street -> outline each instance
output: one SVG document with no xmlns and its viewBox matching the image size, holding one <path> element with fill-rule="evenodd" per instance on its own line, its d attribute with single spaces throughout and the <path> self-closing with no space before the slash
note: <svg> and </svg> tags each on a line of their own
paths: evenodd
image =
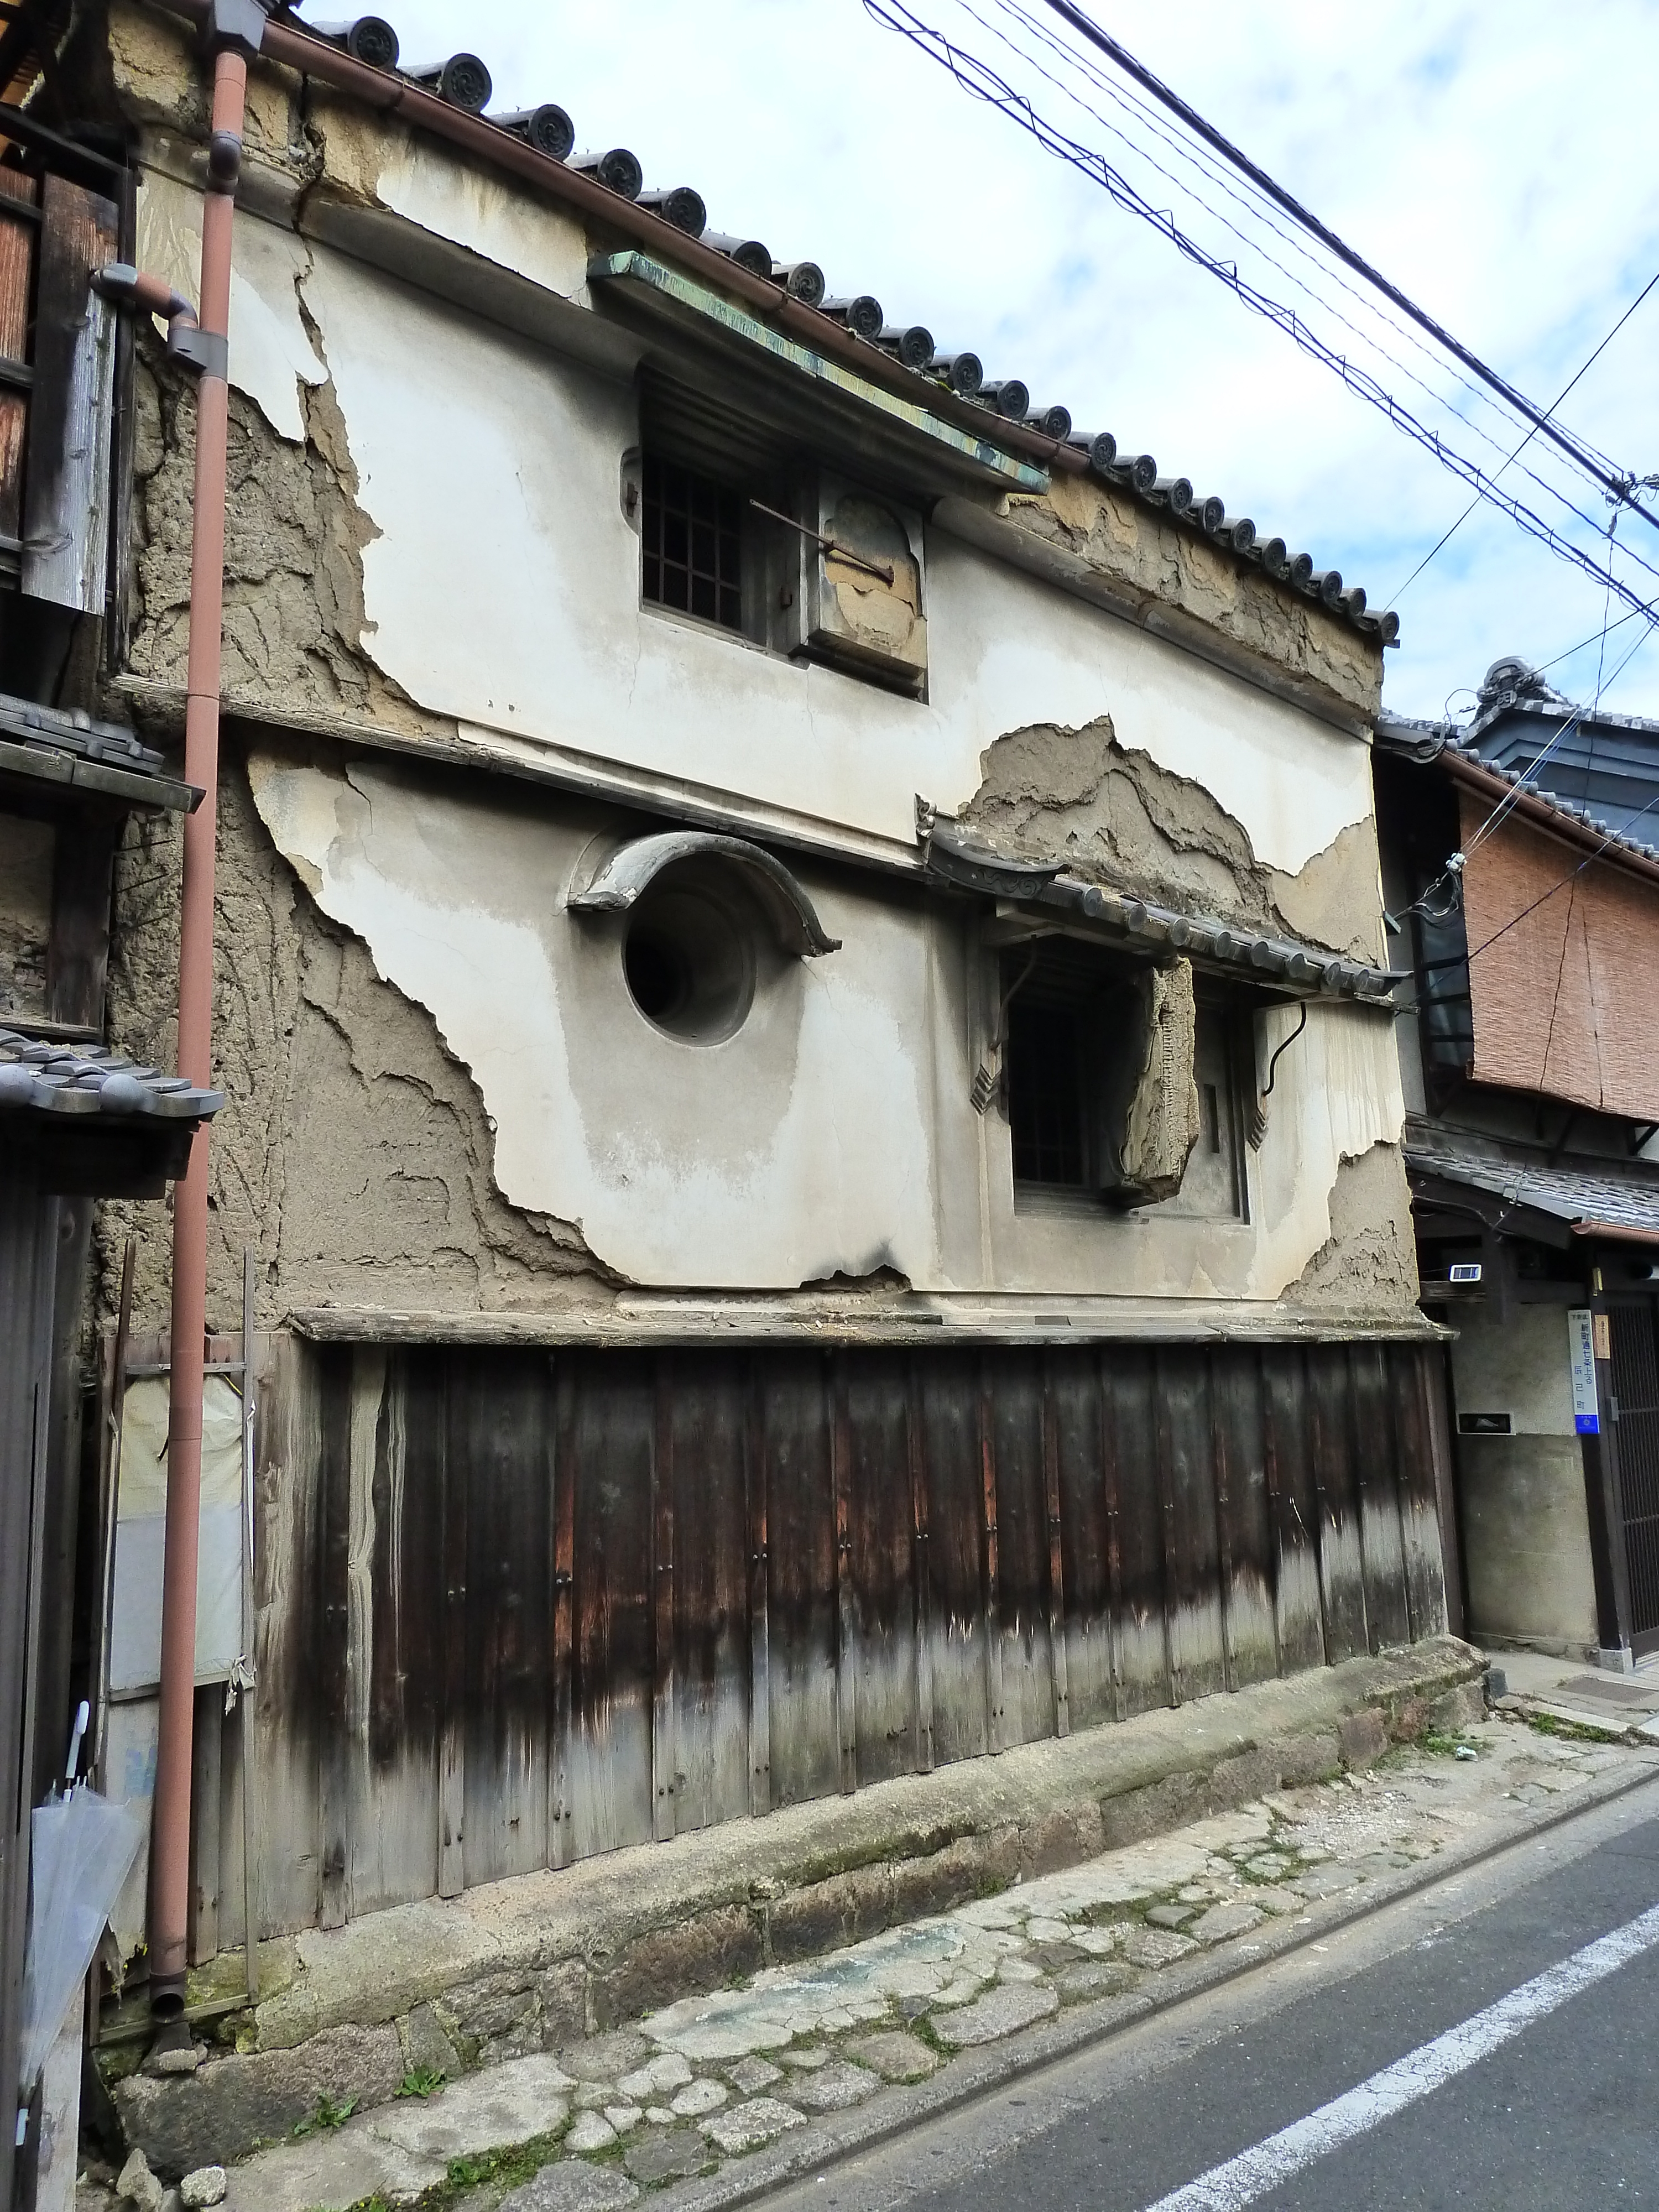
<svg viewBox="0 0 1659 2212">
<path fill-rule="evenodd" d="M 1659 1903 L 1659 1790 L 1650 1787 L 1534 1844 L 1406 1900 L 1363 1925 L 1043 2074 L 772 2201 L 779 2206 L 841 2212 L 902 2203 L 921 2212 L 995 2203 L 1005 2211 L 1231 2212 L 1249 2203 L 1279 2212 L 1331 2212 L 1331 2208 L 1459 2207 L 1468 2212 L 1546 2212 L 1546 2208 L 1659 2202 L 1659 2150 L 1650 2106 L 1659 1967 L 1654 1923 L 1625 1939 L 1632 1955 L 1425 2094 L 1341 2141 L 1353 2108 L 1300 2133 L 1291 2177 L 1276 2179 L 1248 2154 L 1599 1940 L 1627 1928 Z"/>
</svg>

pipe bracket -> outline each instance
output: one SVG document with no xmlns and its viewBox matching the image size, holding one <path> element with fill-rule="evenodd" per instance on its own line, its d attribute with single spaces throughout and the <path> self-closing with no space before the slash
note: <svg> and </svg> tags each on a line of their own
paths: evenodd
<svg viewBox="0 0 1659 2212">
<path fill-rule="evenodd" d="M 170 325 L 167 340 L 167 351 L 171 358 L 200 375 L 211 375 L 228 382 L 228 351 L 227 337 L 179 321 Z"/>
</svg>

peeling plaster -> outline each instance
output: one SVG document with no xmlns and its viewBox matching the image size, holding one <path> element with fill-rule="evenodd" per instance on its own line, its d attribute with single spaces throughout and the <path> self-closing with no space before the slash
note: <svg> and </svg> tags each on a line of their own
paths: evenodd
<svg viewBox="0 0 1659 2212">
<path fill-rule="evenodd" d="M 626 997 L 618 944 L 562 911 L 562 890 L 604 820 L 570 804 L 510 808 L 504 798 L 371 762 L 339 774 L 270 756 L 250 765 L 256 802 L 276 845 L 304 874 L 326 914 L 362 939 L 383 977 L 426 1008 L 478 1085 L 495 1128 L 495 1178 L 514 1206 L 577 1222 L 599 1260 L 631 1281 L 665 1286 L 779 1288 L 891 1267 L 921 1290 L 1023 1289 L 1064 1293 L 1278 1299 L 1324 1248 L 1368 1226 L 1333 1209 L 1348 1162 L 1397 1141 L 1404 1114 L 1389 1022 L 1364 1009 L 1321 1004 L 1279 1067 L 1267 1141 L 1253 1164 L 1250 1221 L 1079 1209 L 1057 1214 L 1012 1211 L 1005 1127 L 971 1112 L 965 978 L 948 957 L 958 926 L 948 912 L 856 892 L 835 875 L 803 877 L 842 951 L 812 963 L 781 962 L 738 1034 L 716 1048 L 684 1045 L 651 1029 Z M 1380 1221 L 1343 1279 L 1346 1301 L 1393 1314 L 1409 1247 L 1392 1218 Z M 1295 1023 L 1295 1010 L 1273 1009 L 1258 1024 L 1262 1061 Z M 1000 1147 L 982 1200 L 977 1148 Z"/>
<path fill-rule="evenodd" d="M 368 511 L 380 533 L 364 555 L 365 603 L 380 666 L 416 702 L 464 725 L 512 731 L 908 842 L 916 791 L 955 812 L 974 798 L 983 751 L 1006 732 L 1039 722 L 1079 728 L 1110 714 L 1120 743 L 1206 787 L 1245 829 L 1257 860 L 1292 875 L 1370 811 L 1368 749 L 1298 709 L 1253 690 L 1171 645 L 938 534 L 928 542 L 929 702 L 909 701 L 824 668 L 805 668 L 639 606 L 636 543 L 617 497 L 619 457 L 638 437 L 634 392 L 506 332 L 483 325 L 319 246 L 304 293 L 325 343 Z M 465 562 L 434 559 L 432 531 L 438 514 Z"/>
<path fill-rule="evenodd" d="M 311 251 L 290 232 L 243 215 L 234 226 L 229 328 L 230 382 L 253 400 L 279 437 L 303 446 L 307 433 L 299 386 L 322 385 L 328 378 L 301 316 L 296 286 L 311 267 Z M 153 168 L 140 176 L 137 238 L 139 265 L 167 283 L 196 305 L 201 264 L 201 195 Z"/>
<path fill-rule="evenodd" d="M 322 908 L 362 936 L 385 978 L 430 1009 L 448 1046 L 474 1073 L 495 1130 L 495 1180 L 515 1207 L 580 1222 L 587 1244 L 605 1264 L 633 1280 L 686 1285 L 787 1287 L 841 1272 L 860 1277 L 888 1266 L 916 1280 L 939 1280 L 925 1087 L 927 965 L 920 921 L 876 902 L 816 884 L 811 893 L 828 928 L 859 948 L 813 963 L 778 960 L 738 1033 L 718 1046 L 690 1045 L 657 1031 L 633 1006 L 621 974 L 619 927 L 572 922 L 560 896 L 595 824 L 520 814 L 451 792 L 435 805 L 417 778 L 374 763 L 355 766 L 348 780 L 258 755 L 250 764 L 256 803 L 278 848 L 316 884 Z"/>
</svg>

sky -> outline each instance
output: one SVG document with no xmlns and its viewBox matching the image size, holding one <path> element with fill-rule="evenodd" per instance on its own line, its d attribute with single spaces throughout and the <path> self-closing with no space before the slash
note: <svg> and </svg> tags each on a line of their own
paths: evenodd
<svg viewBox="0 0 1659 2212">
<path fill-rule="evenodd" d="M 574 118 L 579 148 L 630 147 L 653 185 L 695 185 L 716 228 L 763 238 L 779 258 L 819 262 L 834 293 L 874 292 L 893 320 L 921 323 L 1030 391 L 1194 483 L 1401 612 L 1401 645 L 1387 655 L 1385 705 L 1407 715 L 1467 712 L 1485 668 L 1510 653 L 1540 665 L 1572 697 L 1626 711 L 1659 715 L 1659 640 L 1639 617 L 1601 637 L 1609 610 L 1603 588 L 1486 507 L 1470 516 L 1419 576 L 1406 580 L 1470 501 L 1464 485 L 1224 287 L 852 0 L 612 0 L 603 8 L 545 0 L 382 0 L 410 65 L 466 47 L 491 70 L 498 109 L 556 100 Z M 1452 333 L 1542 408 L 1553 402 L 1659 268 L 1659 0 L 1375 0 L 1363 10 L 1286 0 L 1091 0 L 1096 19 Z M 1064 70 L 1096 117 L 1007 54 L 1000 0 L 909 0 L 916 15 L 1000 67 L 1073 137 L 1103 152 L 1206 244 L 1289 300 L 1284 277 L 1222 227 L 1231 204 L 1209 184 L 1209 213 L 1156 174 L 1107 130 L 1122 111 Z M 1659 471 L 1659 287 L 1573 389 L 1559 419 L 1633 476 Z M 1401 399 L 1492 467 L 1518 442 L 1507 420 L 1458 388 L 1453 374 L 1310 271 L 1325 298 L 1391 349 L 1393 365 L 1353 349 Z M 1561 513 L 1522 471 L 1570 482 L 1537 446 L 1503 480 L 1541 512 Z M 1659 530 L 1626 514 L 1619 539 L 1659 570 Z M 1577 538 L 1606 529 L 1611 508 L 1579 479 Z M 1268 251 L 1298 270 L 1293 248 L 1269 240 Z M 1632 556 L 1623 573 L 1659 592 Z"/>
</svg>

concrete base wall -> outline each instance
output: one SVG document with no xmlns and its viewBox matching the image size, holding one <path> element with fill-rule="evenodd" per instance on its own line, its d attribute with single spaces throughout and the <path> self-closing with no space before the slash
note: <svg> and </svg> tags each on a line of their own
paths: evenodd
<svg viewBox="0 0 1659 2212">
<path fill-rule="evenodd" d="M 1536 1639 L 1554 1648 L 1586 1649 L 1597 1641 L 1597 1624 L 1582 1449 L 1576 1437 L 1460 1437 L 1463 1525 L 1472 1635 Z"/>
</svg>

